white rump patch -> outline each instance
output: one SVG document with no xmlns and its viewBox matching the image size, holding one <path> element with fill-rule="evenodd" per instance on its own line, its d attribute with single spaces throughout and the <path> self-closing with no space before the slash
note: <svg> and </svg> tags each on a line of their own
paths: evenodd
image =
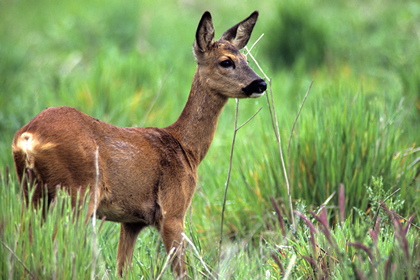
<svg viewBox="0 0 420 280">
<path fill-rule="evenodd" d="M 34 163 L 35 159 L 37 153 L 43 150 L 49 149 L 55 147 L 55 144 L 51 143 L 46 143 L 44 144 L 39 142 L 35 137 L 33 133 L 27 132 L 23 132 L 20 136 L 17 142 L 13 147 L 13 151 L 19 151 L 25 154 L 26 156 L 26 163 L 27 167 L 32 168 L 34 167 Z"/>
<path fill-rule="evenodd" d="M 24 132 L 26 133 L 21 134 L 20 138 L 17 144 L 18 148 L 20 149 L 27 154 L 33 152 L 34 146 L 34 141 L 33 134 L 28 132 Z"/>
</svg>

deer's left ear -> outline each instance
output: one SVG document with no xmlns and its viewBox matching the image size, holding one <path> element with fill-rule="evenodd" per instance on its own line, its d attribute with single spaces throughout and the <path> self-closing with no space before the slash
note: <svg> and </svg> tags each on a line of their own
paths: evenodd
<svg viewBox="0 0 420 280">
<path fill-rule="evenodd" d="M 196 33 L 196 37 L 193 48 L 195 56 L 198 57 L 207 51 L 208 51 L 209 47 L 213 41 L 214 35 L 214 28 L 212 22 L 211 14 L 207 11 L 203 14 L 203 15 L 198 26 Z"/>
<path fill-rule="evenodd" d="M 258 18 L 258 11 L 254 11 L 249 17 L 234 26 L 226 31 L 221 37 L 219 40 L 224 40 L 229 42 L 236 46 L 239 49 L 243 49 L 241 48 L 245 47 L 248 42 L 254 27 Z"/>
</svg>

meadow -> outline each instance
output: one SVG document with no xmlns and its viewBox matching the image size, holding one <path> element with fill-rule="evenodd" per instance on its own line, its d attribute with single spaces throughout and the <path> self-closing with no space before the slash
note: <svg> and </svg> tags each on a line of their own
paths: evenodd
<svg viewBox="0 0 420 280">
<path fill-rule="evenodd" d="M 418 279 L 420 275 L 420 7 L 419 1 L 296 0 L 238 1 L 123 1 L 13 1 L 0 1 L 0 279 L 116 279 L 116 254 L 119 231 L 119 224 L 98 220 L 84 225 L 85 204 L 75 214 L 65 193 L 60 193 L 43 223 L 40 211 L 25 207 L 13 166 L 11 143 L 15 132 L 47 106 L 72 106 L 94 117 L 119 126 L 167 126 L 176 120 L 186 102 L 195 68 L 192 46 L 198 21 L 206 9 L 212 13 L 217 36 L 258 9 L 260 16 L 248 46 L 250 66 L 270 83 L 266 95 L 258 99 L 230 100 L 221 116 L 213 144 L 199 169 L 199 182 L 186 221 L 188 273 L 191 279 Z M 136 245 L 132 267 L 124 279 L 173 279 L 162 242 L 154 228 L 147 228 L 140 235 Z"/>
</svg>

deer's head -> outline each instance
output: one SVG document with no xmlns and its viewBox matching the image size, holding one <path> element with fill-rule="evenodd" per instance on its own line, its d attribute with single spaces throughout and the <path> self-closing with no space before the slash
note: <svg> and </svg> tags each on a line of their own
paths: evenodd
<svg viewBox="0 0 420 280">
<path fill-rule="evenodd" d="M 200 76 L 201 82 L 205 85 L 212 91 L 227 97 L 236 98 L 258 97 L 262 96 L 267 86 L 265 81 L 260 77 L 249 67 L 246 57 L 239 50 L 243 48 L 248 42 L 258 17 L 258 13 L 256 10 L 247 18 L 226 31 L 219 40 L 214 41 L 214 29 L 211 16 L 209 12 L 204 13 L 198 26 L 193 50 L 198 66 L 197 72 Z"/>
</svg>

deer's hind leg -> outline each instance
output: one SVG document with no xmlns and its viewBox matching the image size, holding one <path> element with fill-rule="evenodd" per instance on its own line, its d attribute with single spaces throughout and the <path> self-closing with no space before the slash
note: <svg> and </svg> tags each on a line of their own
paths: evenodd
<svg viewBox="0 0 420 280">
<path fill-rule="evenodd" d="M 121 223 L 120 236 L 118 247 L 117 255 L 118 269 L 118 276 L 122 277 L 123 272 L 127 265 L 131 265 L 134 248 L 137 237 L 142 229 L 147 225 L 143 223 Z"/>
<path fill-rule="evenodd" d="M 43 217 L 45 218 L 46 213 L 51 203 L 55 199 L 56 193 L 56 186 L 52 187 L 44 182 L 41 175 L 38 170 L 38 167 L 33 158 L 28 161 L 27 154 L 19 150 L 14 150 L 13 153 L 15 167 L 20 185 L 22 189 L 23 196 L 26 204 L 26 206 L 32 205 L 36 209 L 42 208 Z"/>
<path fill-rule="evenodd" d="M 101 198 L 101 193 L 100 188 L 95 185 L 95 186 L 91 188 L 89 195 L 88 211 L 85 220 L 85 224 L 87 224 L 92 217 L 95 211 L 96 212 L 97 211 Z M 78 196 L 79 194 L 79 205 L 82 205 L 84 196 L 86 192 L 86 190 L 82 188 L 81 187 Z M 76 198 L 74 198 L 74 201 L 76 201 Z"/>
<path fill-rule="evenodd" d="M 48 187 L 37 179 L 35 170 L 32 169 L 25 166 L 20 167 L 16 167 L 18 172 L 18 179 L 23 192 L 22 193 L 27 207 L 31 205 L 36 209 L 42 208 L 43 217 L 45 218 L 46 213 L 52 200 L 54 194 L 50 194 L 46 188 Z"/>
<path fill-rule="evenodd" d="M 35 192 L 32 197 L 40 197 L 43 195 L 40 192 L 38 185 L 35 181 L 36 176 L 33 169 L 26 167 L 25 157 L 26 158 L 24 153 L 14 151 L 13 153 L 16 172 L 18 177 L 18 180 L 23 191 L 23 196 L 25 200 L 27 207 L 30 203 L 29 198 L 31 189 L 35 187 Z"/>
</svg>

